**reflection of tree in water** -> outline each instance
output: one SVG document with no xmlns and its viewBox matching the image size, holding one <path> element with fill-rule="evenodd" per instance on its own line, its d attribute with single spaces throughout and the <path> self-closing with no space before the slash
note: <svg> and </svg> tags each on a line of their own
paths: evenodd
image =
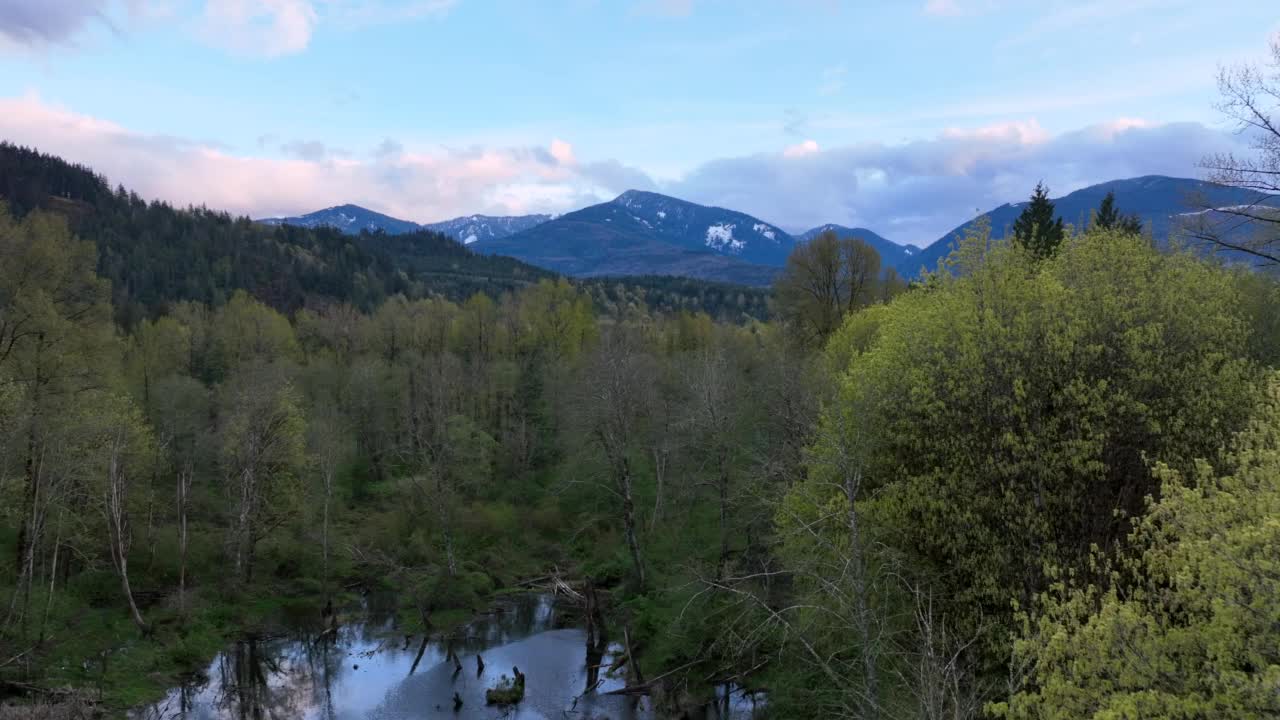
<svg viewBox="0 0 1280 720">
<path fill-rule="evenodd" d="M 256 639 L 238 641 L 231 651 L 222 654 L 217 668 L 220 694 L 216 704 L 222 717 L 240 720 L 278 720 L 316 715 L 327 720 L 333 717 L 332 683 L 341 670 L 339 653 L 333 652 L 333 644 L 330 640 L 281 644 L 265 643 Z"/>
<path fill-rule="evenodd" d="M 473 633 L 467 639 L 467 648 L 499 646 L 550 629 L 552 625 L 553 611 L 553 599 L 549 596 L 539 596 L 530 598 L 521 598 L 509 603 L 504 603 L 492 622 L 474 623 L 470 629 Z"/>
</svg>

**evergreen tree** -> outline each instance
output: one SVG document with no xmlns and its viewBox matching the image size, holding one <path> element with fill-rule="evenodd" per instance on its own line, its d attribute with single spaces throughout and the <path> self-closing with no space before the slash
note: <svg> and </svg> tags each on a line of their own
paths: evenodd
<svg viewBox="0 0 1280 720">
<path fill-rule="evenodd" d="M 1102 230 L 1117 230 L 1126 234 L 1141 234 L 1143 227 L 1141 219 L 1136 215 L 1127 215 L 1120 212 L 1116 204 L 1114 192 L 1110 190 L 1103 200 L 1094 218 L 1093 227 Z"/>
<path fill-rule="evenodd" d="M 1040 182 L 1036 187 L 1027 206 L 1013 225 L 1014 240 L 1038 257 L 1044 258 L 1054 255 L 1065 237 L 1065 229 L 1061 218 L 1054 218 L 1055 210 L 1053 202 L 1049 199 L 1047 186 Z"/>
</svg>

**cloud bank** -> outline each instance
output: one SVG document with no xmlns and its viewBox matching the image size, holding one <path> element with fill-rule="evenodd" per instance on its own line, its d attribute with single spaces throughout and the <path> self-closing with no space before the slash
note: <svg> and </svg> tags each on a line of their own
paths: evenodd
<svg viewBox="0 0 1280 720">
<path fill-rule="evenodd" d="M 673 181 L 657 182 L 643 170 L 612 159 L 580 159 L 569 141 L 553 138 L 544 145 L 442 148 L 389 138 L 366 150 L 336 149 L 319 140 L 262 139 L 250 153 L 183 138 L 142 133 L 47 103 L 36 95 L 0 99 L 0 138 L 37 148 L 89 166 L 145 196 L 183 205 L 202 205 L 257 217 L 297 214 L 348 202 L 416 222 L 434 221 L 471 213 L 506 214 L 567 211 L 605 199 L 632 188 L 655 190 L 698 202 L 738 209 L 787 228 L 801 229 L 829 222 L 869 227 L 896 241 L 927 244 L 980 211 L 1024 198 L 1041 179 L 1058 195 L 1105 180 L 1149 174 L 1195 176 L 1197 162 L 1207 154 L 1235 148 L 1240 138 L 1193 123 L 1154 124 L 1138 119 L 1120 119 L 1054 135 L 1033 120 L 945 130 L 933 138 L 900 144 L 873 143 L 827 148 L 807 140 L 772 152 L 711 160 Z"/>
<path fill-rule="evenodd" d="M 1195 177 L 1199 160 L 1207 154 L 1235 147 L 1240 138 L 1193 123 L 1154 124 L 1134 119 L 1120 119 L 1053 136 L 1033 121 L 943 131 L 935 138 L 895 145 L 875 143 L 827 149 L 806 142 L 778 152 L 715 160 L 705 164 L 663 190 L 691 200 L 741 209 L 785 227 L 800 229 L 829 223 L 869 227 L 895 241 L 928 244 L 975 214 L 1004 203 L 1024 200 L 1038 180 L 1047 182 L 1055 196 L 1107 180 L 1151 174 Z"/>
<path fill-rule="evenodd" d="M 253 150 L 279 149 L 279 153 L 253 155 L 183 138 L 145 134 L 46 103 L 36 95 L 0 100 L 0 139 L 32 147 L 90 167 L 147 198 L 162 199 L 180 206 L 201 205 L 256 217 L 294 214 L 349 202 L 414 221 L 434 221 L 469 213 L 520 214 L 547 209 L 561 211 L 592 203 L 646 181 L 644 174 L 618 163 L 579 163 L 568 142 L 556 140 L 545 146 L 418 149 L 390 138 L 362 153 L 336 150 L 316 140 L 275 143 L 265 136 Z"/>
</svg>

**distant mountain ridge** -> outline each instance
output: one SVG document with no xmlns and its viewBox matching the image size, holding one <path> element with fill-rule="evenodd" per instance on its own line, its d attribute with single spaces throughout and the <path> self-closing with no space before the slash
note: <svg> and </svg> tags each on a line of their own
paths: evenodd
<svg viewBox="0 0 1280 720">
<path fill-rule="evenodd" d="M 1207 209 L 1251 204 L 1263 200 L 1272 204 L 1277 200 L 1257 192 L 1192 179 L 1150 175 L 1104 182 L 1083 188 L 1054 199 L 1056 216 L 1077 227 L 1086 226 L 1108 192 L 1114 192 L 1118 209 L 1127 214 L 1136 214 L 1158 244 L 1167 245 L 1172 237 L 1176 237 L 1185 220 Z M 938 262 L 949 255 L 953 245 L 980 219 L 986 216 L 990 221 L 992 238 L 1005 238 L 1025 206 L 1025 202 L 1003 204 L 960 225 L 913 257 L 912 262 L 899 268 L 906 277 L 917 277 L 922 269 L 935 270 Z"/>
<path fill-rule="evenodd" d="M 337 229 L 349 234 L 357 234 L 363 231 L 375 232 L 380 230 L 389 234 L 399 234 L 417 231 L 422 228 L 416 223 L 395 218 L 353 204 L 345 204 L 316 211 L 302 216 L 264 218 L 257 221 L 269 225 L 287 225 L 310 228 L 329 227 Z"/>
<path fill-rule="evenodd" d="M 426 224 L 421 227 L 448 235 L 467 245 L 483 240 L 490 240 L 505 237 L 552 220 L 555 216 L 544 214 L 533 214 L 520 216 L 498 216 L 476 215 L 464 216 L 440 222 Z"/>
<path fill-rule="evenodd" d="M 702 205 L 652 192 L 629 190 L 614 199 L 565 214 L 547 222 L 509 236 L 476 242 L 475 250 L 511 256 L 539 266 L 572 275 L 588 277 L 645 274 L 675 275 L 756 285 L 771 283 L 796 241 L 777 226 L 741 212 Z"/>
<path fill-rule="evenodd" d="M 409 233 L 421 230 L 429 230 L 447 235 L 464 244 L 469 244 L 484 239 L 494 239 L 522 231 L 552 219 L 551 215 L 539 214 L 519 216 L 498 216 L 476 215 L 463 216 L 440 222 L 423 224 L 396 218 L 352 204 L 343 204 L 299 216 L 263 218 L 257 221 L 269 225 L 286 225 L 311 228 L 331 227 L 349 234 L 357 234 L 363 231 L 374 232 L 380 231 L 393 235 Z"/>
<path fill-rule="evenodd" d="M 923 251 L 916 245 L 903 245 L 887 239 L 875 232 L 865 228 L 851 228 L 834 224 L 826 224 L 806 231 L 795 237 L 798 241 L 807 242 L 827 231 L 833 231 L 841 238 L 853 237 L 861 239 L 876 249 L 880 256 L 883 269 L 891 267 L 901 272 L 900 268 L 911 264 L 915 256 Z"/>
</svg>

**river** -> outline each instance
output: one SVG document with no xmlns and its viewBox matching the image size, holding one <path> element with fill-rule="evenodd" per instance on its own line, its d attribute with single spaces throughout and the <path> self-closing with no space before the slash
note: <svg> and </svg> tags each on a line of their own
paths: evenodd
<svg viewBox="0 0 1280 720">
<path fill-rule="evenodd" d="M 371 605 L 341 626 L 335 638 L 318 641 L 315 627 L 270 637 L 239 640 L 212 660 L 205 673 L 170 691 L 162 701 L 129 713 L 132 720 L 393 720 L 412 718 L 507 718 L 512 720 L 569 719 L 645 720 L 656 717 L 646 699 L 605 694 L 625 686 L 624 674 L 600 671 L 596 687 L 590 687 L 585 629 L 577 626 L 558 627 L 556 605 L 551 595 L 534 595 L 502 599 L 493 612 L 478 617 L 457 633 L 453 647 L 464 665 L 456 674 L 444 642 L 397 633 L 394 616 Z M 485 705 L 485 690 L 496 685 L 502 675 L 511 676 L 516 666 L 526 675 L 525 699 L 511 709 Z M 755 704 L 735 693 L 729 716 L 749 719 Z M 621 648 L 614 645 L 598 664 L 607 668 Z M 453 699 L 455 691 L 464 704 L 455 713 Z M 484 672 L 478 674 L 476 656 L 484 658 Z"/>
</svg>

